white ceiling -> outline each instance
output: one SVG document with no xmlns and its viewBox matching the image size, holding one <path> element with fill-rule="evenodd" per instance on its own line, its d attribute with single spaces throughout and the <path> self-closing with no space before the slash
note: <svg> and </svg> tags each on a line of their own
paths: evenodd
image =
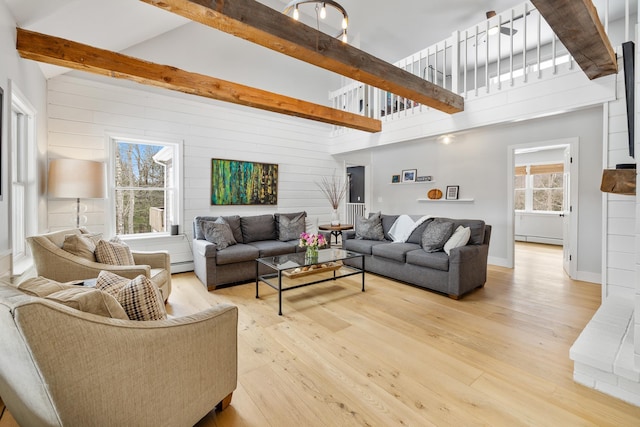
<svg viewBox="0 0 640 427">
<path fill-rule="evenodd" d="M 435 2 L 420 0 L 391 1 L 387 0 L 338 0 L 349 14 L 349 39 L 350 43 L 386 61 L 394 62 L 449 36 L 455 30 L 469 27 L 483 20 L 486 10 L 502 11 L 522 2 L 517 0 L 449 0 L 445 2 Z M 115 51 L 122 51 L 185 25 L 198 25 L 176 15 L 136 0 L 5 0 L 20 27 Z M 300 7 L 303 16 L 301 20 L 311 26 L 317 26 L 313 6 L 307 4 Z M 48 78 L 69 71 L 63 68 L 42 64 L 43 71 Z M 264 4 L 282 12 L 287 0 L 259 0 Z M 336 16 L 335 29 L 321 28 L 331 34 L 339 32 L 339 21 Z M 211 38 L 216 37 L 217 30 L 211 29 Z M 327 21 L 334 17 L 329 13 Z"/>
</svg>

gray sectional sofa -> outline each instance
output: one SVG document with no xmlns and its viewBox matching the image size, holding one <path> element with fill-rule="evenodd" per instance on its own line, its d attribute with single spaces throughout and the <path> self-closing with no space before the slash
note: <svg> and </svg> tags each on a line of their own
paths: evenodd
<svg viewBox="0 0 640 427">
<path fill-rule="evenodd" d="M 306 220 L 306 212 L 283 213 L 249 216 L 223 216 L 224 220 L 230 227 L 235 243 L 222 248 L 206 239 L 204 228 L 220 218 L 215 216 L 197 216 L 193 222 L 193 250 L 195 273 L 208 290 L 214 290 L 217 286 L 256 280 L 256 259 L 260 257 L 274 256 L 306 250 L 298 246 L 299 242 L 299 234 L 305 231 L 304 220 L 301 228 L 291 228 L 285 233 L 281 223 L 281 218 L 286 217 L 288 226 L 294 227 L 291 222 L 301 214 Z M 267 267 L 261 264 L 260 274 L 265 274 L 269 272 Z"/>
<path fill-rule="evenodd" d="M 480 220 L 437 218 L 427 220 L 415 228 L 405 243 L 394 243 L 389 231 L 399 215 L 380 215 L 385 240 L 356 239 L 356 231 L 343 232 L 343 248 L 355 252 L 365 254 L 365 270 L 374 273 L 424 288 L 442 293 L 456 299 L 474 289 L 484 286 L 487 276 L 487 263 L 491 226 Z M 444 251 L 426 252 L 421 245 L 424 231 L 432 220 L 452 222 L 454 230 L 460 225 L 470 228 L 470 238 L 466 245 L 451 249 L 448 256 Z M 360 260 L 347 260 L 347 264 L 355 265 Z M 421 216 L 410 216 L 414 220 L 418 220 Z"/>
</svg>

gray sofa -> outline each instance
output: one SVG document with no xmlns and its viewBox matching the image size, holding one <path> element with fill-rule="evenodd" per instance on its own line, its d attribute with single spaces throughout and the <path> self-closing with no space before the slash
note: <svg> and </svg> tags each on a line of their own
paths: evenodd
<svg viewBox="0 0 640 427">
<path fill-rule="evenodd" d="M 393 243 L 389 231 L 399 215 L 382 215 L 381 220 L 385 240 L 372 240 L 356 239 L 356 231 L 343 232 L 343 248 L 355 252 L 365 254 L 365 271 L 374 273 L 431 290 L 446 294 L 450 297 L 456 299 L 474 289 L 484 286 L 487 275 L 487 263 L 491 226 L 479 220 L 438 218 L 438 220 L 446 220 L 454 223 L 454 229 L 461 225 L 471 229 L 470 241 L 464 246 L 451 249 L 449 256 L 443 251 L 429 253 L 422 249 L 421 244 L 422 235 L 431 220 L 427 220 L 415 229 L 404 243 Z M 356 265 L 360 260 L 346 260 L 347 264 Z M 411 216 L 414 221 L 421 216 Z"/>
<path fill-rule="evenodd" d="M 291 220 L 302 214 L 306 218 L 306 212 L 281 213 L 251 216 L 223 216 L 230 228 L 237 243 L 221 249 L 215 244 L 205 239 L 203 225 L 207 221 L 216 221 L 219 217 L 211 216 L 197 216 L 193 222 L 193 251 L 195 272 L 200 281 L 210 290 L 222 285 L 246 282 L 256 278 L 256 259 L 260 257 L 275 256 L 284 254 L 305 251 L 299 246 L 299 238 L 282 240 L 283 235 L 280 231 L 280 218 L 284 216 Z M 260 275 L 270 272 L 267 266 L 260 264 Z M 298 233 L 292 233 L 298 235 L 306 229 L 302 228 Z"/>
</svg>

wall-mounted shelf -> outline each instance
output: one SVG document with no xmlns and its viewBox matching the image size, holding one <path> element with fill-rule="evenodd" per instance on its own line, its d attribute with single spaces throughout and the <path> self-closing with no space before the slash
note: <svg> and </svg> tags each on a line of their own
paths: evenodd
<svg viewBox="0 0 640 427">
<path fill-rule="evenodd" d="M 422 181 L 420 182 L 403 182 L 393 183 L 389 183 L 389 185 L 405 185 L 424 184 L 433 184 L 437 181 Z"/>
<path fill-rule="evenodd" d="M 460 203 L 467 202 L 474 202 L 474 198 L 449 199 L 436 199 L 418 198 L 417 201 L 420 202 L 462 202 Z"/>
</svg>

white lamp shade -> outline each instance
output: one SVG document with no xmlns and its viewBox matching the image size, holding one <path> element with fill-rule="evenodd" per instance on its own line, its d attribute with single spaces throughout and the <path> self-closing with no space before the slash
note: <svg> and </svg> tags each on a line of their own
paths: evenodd
<svg viewBox="0 0 640 427">
<path fill-rule="evenodd" d="M 51 197 L 62 198 L 104 198 L 106 193 L 105 188 L 105 175 L 106 169 L 104 163 L 94 161 L 75 159 L 55 159 L 50 162 L 48 178 L 48 192 Z"/>
</svg>

